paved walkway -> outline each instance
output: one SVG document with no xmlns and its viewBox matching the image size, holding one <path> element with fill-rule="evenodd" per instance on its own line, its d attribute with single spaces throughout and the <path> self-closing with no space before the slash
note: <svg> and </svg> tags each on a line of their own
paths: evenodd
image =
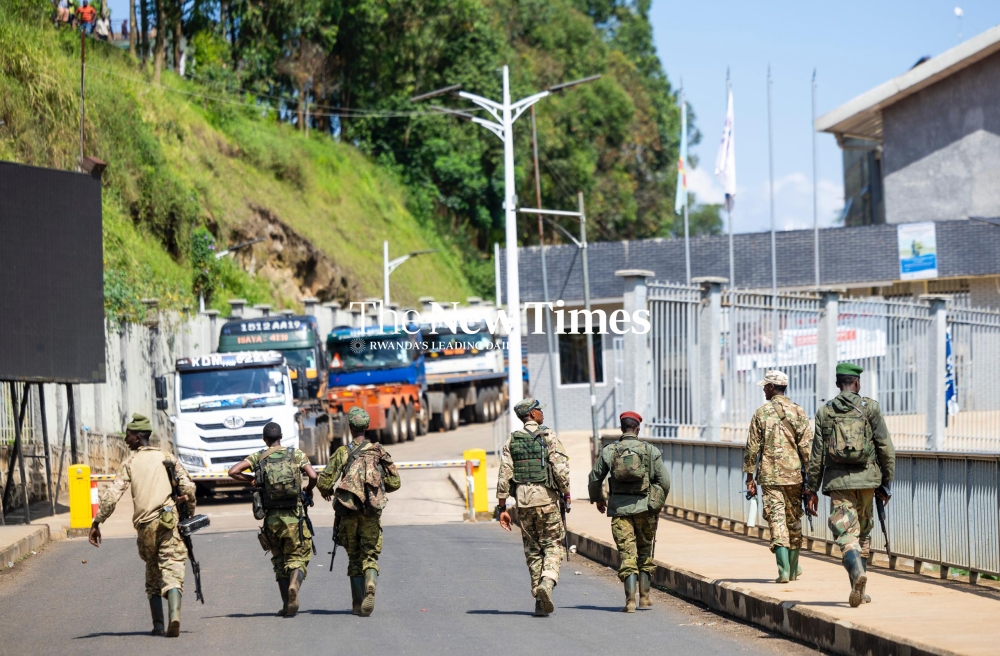
<svg viewBox="0 0 1000 656">
<path fill-rule="evenodd" d="M 995 620 L 1000 614 L 1000 593 L 993 589 L 955 582 L 945 582 L 874 567 L 869 573 L 868 592 L 874 602 L 853 610 L 846 602 L 850 591 L 847 574 L 837 559 L 806 553 L 802 555 L 803 580 L 780 585 L 773 582 L 777 572 L 774 558 L 764 541 L 739 536 L 689 522 L 664 517 L 658 528 L 655 559 L 665 566 L 689 572 L 731 588 L 735 586 L 756 596 L 776 599 L 782 606 L 804 608 L 842 626 L 859 625 L 884 635 L 891 634 L 925 645 L 935 651 L 968 654 L 1000 654 L 1000 627 Z M 575 501 L 567 522 L 571 531 L 613 545 L 609 519 L 599 513 L 588 501 L 586 485 L 590 467 L 589 437 L 581 433 L 567 433 L 561 436 L 571 462 L 571 490 Z M 496 468 L 489 471 L 491 506 L 495 504 Z"/>
</svg>

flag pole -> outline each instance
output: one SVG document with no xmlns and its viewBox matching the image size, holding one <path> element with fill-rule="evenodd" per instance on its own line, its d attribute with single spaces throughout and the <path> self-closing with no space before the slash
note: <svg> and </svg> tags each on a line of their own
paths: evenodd
<svg viewBox="0 0 1000 656">
<path fill-rule="evenodd" d="M 688 197 L 686 181 L 687 157 L 686 151 L 683 163 L 684 186 L 683 187 L 683 203 L 685 254 L 686 280 L 687 285 L 691 285 L 691 270 L 688 205 Z M 687 140 L 687 115 L 683 84 L 682 82 L 680 93 L 681 121 L 682 130 L 681 139 L 686 146 Z"/>
<path fill-rule="evenodd" d="M 772 289 L 772 319 L 774 362 L 774 367 L 778 367 L 778 342 L 779 332 L 777 318 L 778 320 L 777 271 L 775 221 L 774 191 L 773 154 L 772 103 L 772 80 L 770 64 L 768 65 L 767 76 L 767 100 L 768 134 L 769 184 L 771 259 Z"/>
<path fill-rule="evenodd" d="M 812 79 L 811 97 L 812 115 L 812 122 L 811 126 L 812 138 L 813 195 L 814 233 L 814 256 L 816 288 L 819 290 L 821 284 L 820 261 L 820 250 L 818 216 L 818 206 L 816 136 L 815 124 L 816 118 L 816 69 L 814 68 Z"/>
<path fill-rule="evenodd" d="M 734 231 L 732 213 L 733 202 L 727 190 L 725 198 L 729 231 L 729 285 L 730 289 L 735 289 L 734 250 Z M 726 81 L 727 93 L 727 114 L 728 114 L 731 91 L 730 71 L 727 66 L 727 77 Z M 734 125 L 729 128 L 734 131 Z"/>
</svg>

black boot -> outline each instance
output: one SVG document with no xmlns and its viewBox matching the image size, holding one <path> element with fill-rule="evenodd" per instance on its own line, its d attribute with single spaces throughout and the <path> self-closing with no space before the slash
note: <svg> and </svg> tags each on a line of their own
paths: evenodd
<svg viewBox="0 0 1000 656">
<path fill-rule="evenodd" d="M 287 615 L 288 609 L 288 603 L 290 579 L 286 577 L 277 579 L 277 582 L 283 604 L 282 608 L 278 611 L 278 615 L 283 617 Z"/>
<path fill-rule="evenodd" d="M 166 596 L 168 604 L 168 617 L 169 623 L 166 632 L 166 637 L 178 637 L 180 632 L 181 599 L 182 600 L 181 590 L 177 588 L 173 588 L 167 591 Z"/>
<path fill-rule="evenodd" d="M 542 577 L 539 584 L 534 591 L 535 596 L 540 605 L 541 610 L 544 615 L 551 614 L 554 610 L 554 605 L 552 601 L 552 592 L 556 582 L 552 578 L 546 577 Z"/>
<path fill-rule="evenodd" d="M 641 608 L 649 608 L 653 606 L 653 602 L 650 595 L 651 585 L 651 577 L 649 572 L 641 571 L 639 574 L 639 602 L 638 606 Z"/>
<path fill-rule="evenodd" d="M 871 603 L 871 597 L 865 593 L 863 596 L 863 603 Z M 867 574 L 867 565 L 868 563 L 866 558 L 862 558 L 862 565 L 863 569 Z"/>
<path fill-rule="evenodd" d="M 852 608 L 860 606 L 864 601 L 867 578 L 862 559 L 858 551 L 851 549 L 844 553 L 842 562 L 849 575 L 852 590 L 849 597 L 849 603 Z"/>
<path fill-rule="evenodd" d="M 288 600 L 286 608 L 286 617 L 293 617 L 297 612 L 299 608 L 299 598 L 300 588 L 304 580 L 304 572 L 300 569 L 294 569 L 291 573 L 288 590 Z"/>
<path fill-rule="evenodd" d="M 535 603 L 534 614 L 535 617 L 545 617 L 548 615 L 543 612 L 541 602 L 540 600 L 536 599 Z"/>
<path fill-rule="evenodd" d="M 162 597 L 158 596 L 149 598 L 149 603 L 153 624 L 151 635 L 156 636 L 161 636 L 165 635 L 164 615 L 163 613 Z"/>
<path fill-rule="evenodd" d="M 366 617 L 370 616 L 374 609 L 375 595 L 376 591 L 378 574 L 377 570 L 372 568 L 366 570 L 364 578 L 365 586 L 365 595 L 361 605 L 361 616 Z"/>
<path fill-rule="evenodd" d="M 365 595 L 365 581 L 363 576 L 350 576 L 350 581 L 352 600 L 352 615 L 361 616 L 361 605 Z"/>
<path fill-rule="evenodd" d="M 634 613 L 636 609 L 637 574 L 630 574 L 624 581 L 624 586 L 626 598 L 626 605 L 623 607 L 622 612 L 630 613 Z"/>
</svg>

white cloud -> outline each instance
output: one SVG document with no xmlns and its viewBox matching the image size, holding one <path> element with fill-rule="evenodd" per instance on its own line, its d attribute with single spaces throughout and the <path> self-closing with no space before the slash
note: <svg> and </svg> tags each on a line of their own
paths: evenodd
<svg viewBox="0 0 1000 656">
<path fill-rule="evenodd" d="M 718 180 L 710 170 L 701 168 L 697 168 L 690 171 L 687 176 L 688 190 L 695 195 L 697 203 L 716 204 L 723 204 L 725 195 L 723 188 Z"/>
<path fill-rule="evenodd" d="M 778 230 L 806 229 L 813 227 L 813 188 L 811 177 L 801 172 L 793 172 L 775 180 L 775 223 Z M 740 188 L 737 194 L 734 218 L 736 232 L 752 232 L 770 230 L 770 203 L 767 180 L 761 184 L 750 189 Z M 843 209 L 843 187 L 839 181 L 820 179 L 817 186 L 817 211 L 820 227 L 830 227 Z"/>
</svg>

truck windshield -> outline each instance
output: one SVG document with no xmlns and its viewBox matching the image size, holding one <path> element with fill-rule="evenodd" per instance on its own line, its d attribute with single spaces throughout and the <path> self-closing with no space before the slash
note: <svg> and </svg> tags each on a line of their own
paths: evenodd
<svg viewBox="0 0 1000 656">
<path fill-rule="evenodd" d="M 281 353 L 285 356 L 288 366 L 293 369 L 298 368 L 317 369 L 316 349 L 304 349 L 282 350 Z"/>
<path fill-rule="evenodd" d="M 185 372 L 180 375 L 181 394 L 180 409 L 184 411 L 204 411 L 222 408 L 281 405 L 285 402 L 285 392 L 282 369 L 273 367 L 233 369 Z"/>
<path fill-rule="evenodd" d="M 449 333 L 443 333 L 436 335 L 427 335 L 429 356 L 434 357 L 470 357 L 495 347 L 490 332 L 484 331 L 471 334 L 459 333 L 455 334 Z"/>
<path fill-rule="evenodd" d="M 406 335 L 371 335 L 350 340 L 329 340 L 328 347 L 331 370 L 338 371 L 388 369 L 408 366 L 416 356 L 414 345 Z"/>
</svg>

